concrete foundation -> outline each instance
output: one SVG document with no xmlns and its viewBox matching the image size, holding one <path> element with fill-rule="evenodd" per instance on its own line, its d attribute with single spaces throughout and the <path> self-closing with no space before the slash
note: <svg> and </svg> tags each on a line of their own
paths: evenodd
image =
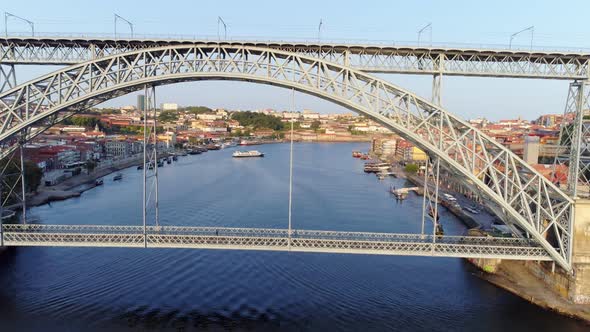
<svg viewBox="0 0 590 332">
<path fill-rule="evenodd" d="M 551 262 L 530 262 L 524 263 L 530 272 L 542 280 L 554 291 L 575 304 L 590 304 L 590 200 L 582 199 L 578 199 L 575 203 L 573 247 L 573 254 L 572 258 L 574 270 L 573 274 L 568 273 L 561 269 Z"/>
</svg>

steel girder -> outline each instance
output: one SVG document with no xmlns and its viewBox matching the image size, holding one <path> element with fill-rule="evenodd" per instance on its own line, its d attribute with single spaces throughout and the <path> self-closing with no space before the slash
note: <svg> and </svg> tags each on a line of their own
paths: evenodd
<svg viewBox="0 0 590 332">
<path fill-rule="evenodd" d="M 377 121 L 438 158 L 443 166 L 456 172 L 464 181 L 468 181 L 499 206 L 507 218 L 522 229 L 522 236 L 535 238 L 563 269 L 570 270 L 573 224 L 573 200 L 552 183 L 506 148 L 456 116 L 416 95 L 387 82 L 357 70 L 327 61 L 278 50 L 237 46 L 185 45 L 141 50 L 98 59 L 62 69 L 21 85 L 0 95 L 0 142 L 9 145 L 0 152 L 0 157 L 5 157 L 11 148 L 9 142 L 15 134 L 26 128 L 33 127 L 60 112 L 80 110 L 97 104 L 124 91 L 140 90 L 146 84 L 156 85 L 176 82 L 212 79 L 246 81 L 291 88 L 334 102 Z"/>
<path fill-rule="evenodd" d="M 340 44 L 328 44 L 285 42 L 243 41 L 220 42 L 190 40 L 104 39 L 96 38 L 6 37 L 0 39 L 0 63 L 11 64 L 41 64 L 70 65 L 112 55 L 134 50 L 175 45 L 199 44 L 212 46 L 219 45 L 223 47 L 261 47 L 287 51 L 335 62 L 369 72 L 417 74 L 436 74 L 470 76 L 563 79 L 587 79 L 590 54 L 577 52 L 526 51 L 466 48 L 435 48 L 431 47 Z"/>
<path fill-rule="evenodd" d="M 545 250 L 533 241 L 525 239 L 459 236 L 436 236 L 436 244 L 431 236 L 411 234 L 321 231 L 313 230 L 291 230 L 291 238 L 287 229 L 233 228 L 219 227 L 149 226 L 145 232 L 143 226 L 73 225 L 26 225 L 10 224 L 3 227 L 2 240 L 6 246 L 55 246 L 78 247 L 133 247 L 262 250 L 342 253 L 353 254 L 402 255 L 446 257 L 477 258 L 492 258 L 526 260 L 552 260 Z"/>
</svg>

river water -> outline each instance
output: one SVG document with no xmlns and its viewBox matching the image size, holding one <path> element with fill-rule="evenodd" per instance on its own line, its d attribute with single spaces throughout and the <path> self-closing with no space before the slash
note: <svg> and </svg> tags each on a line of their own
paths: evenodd
<svg viewBox="0 0 590 332">
<path fill-rule="evenodd" d="M 0 331 L 65 331 L 144 331 L 242 330 L 441 331 L 588 331 L 586 325 L 539 308 L 474 276 L 472 267 L 462 259 L 302 253 L 177 249 L 71 248 L 31 248 L 14 248 L 0 257 Z M 267 154 L 264 158 L 231 159 L 232 148 L 183 158 L 160 169 L 160 217 L 163 225 L 287 228 L 288 216 L 288 143 L 255 147 Z M 390 185 L 402 186 L 404 181 L 392 178 L 381 181 L 362 172 L 363 161 L 351 158 L 351 150 L 367 150 L 368 144 L 300 144 L 294 147 L 293 228 L 386 232 L 419 232 L 422 198 L 412 195 L 400 205 L 387 192 Z M 31 209 L 29 214 L 47 224 L 118 224 L 141 225 L 141 171 L 131 168 L 123 171 L 123 181 L 114 182 L 111 175 L 105 178 L 105 185 L 86 192 L 80 197 Z M 446 232 L 460 234 L 466 228 L 456 219 L 444 210 L 440 216 Z"/>
</svg>

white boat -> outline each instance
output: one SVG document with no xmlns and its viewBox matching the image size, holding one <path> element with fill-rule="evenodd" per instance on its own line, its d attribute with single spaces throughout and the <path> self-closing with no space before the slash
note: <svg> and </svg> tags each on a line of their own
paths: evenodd
<svg viewBox="0 0 590 332">
<path fill-rule="evenodd" d="M 236 151 L 231 155 L 235 158 L 255 157 L 264 157 L 264 153 L 262 153 L 256 150 L 252 150 L 250 151 Z"/>
</svg>

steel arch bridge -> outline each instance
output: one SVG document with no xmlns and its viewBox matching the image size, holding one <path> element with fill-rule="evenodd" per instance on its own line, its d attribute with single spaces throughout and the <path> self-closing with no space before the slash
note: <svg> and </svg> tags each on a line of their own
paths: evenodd
<svg viewBox="0 0 590 332">
<path fill-rule="evenodd" d="M 286 51 L 248 46 L 196 44 L 144 49 L 110 56 L 70 66 L 28 82 L 0 94 L 0 141 L 3 145 L 0 158 L 6 157 L 24 141 L 30 140 L 52 125 L 80 111 L 109 99 L 150 86 L 197 80 L 233 80 L 260 83 L 293 89 L 325 99 L 364 115 L 382 124 L 427 152 L 445 167 L 461 177 L 466 184 L 495 203 L 495 212 L 510 224 L 516 225 L 545 250 L 549 257 L 566 270 L 571 271 L 573 220 L 573 200 L 514 154 L 458 117 L 410 92 L 378 78 L 343 65 Z M 529 259 L 539 259 L 537 254 Z"/>
</svg>

